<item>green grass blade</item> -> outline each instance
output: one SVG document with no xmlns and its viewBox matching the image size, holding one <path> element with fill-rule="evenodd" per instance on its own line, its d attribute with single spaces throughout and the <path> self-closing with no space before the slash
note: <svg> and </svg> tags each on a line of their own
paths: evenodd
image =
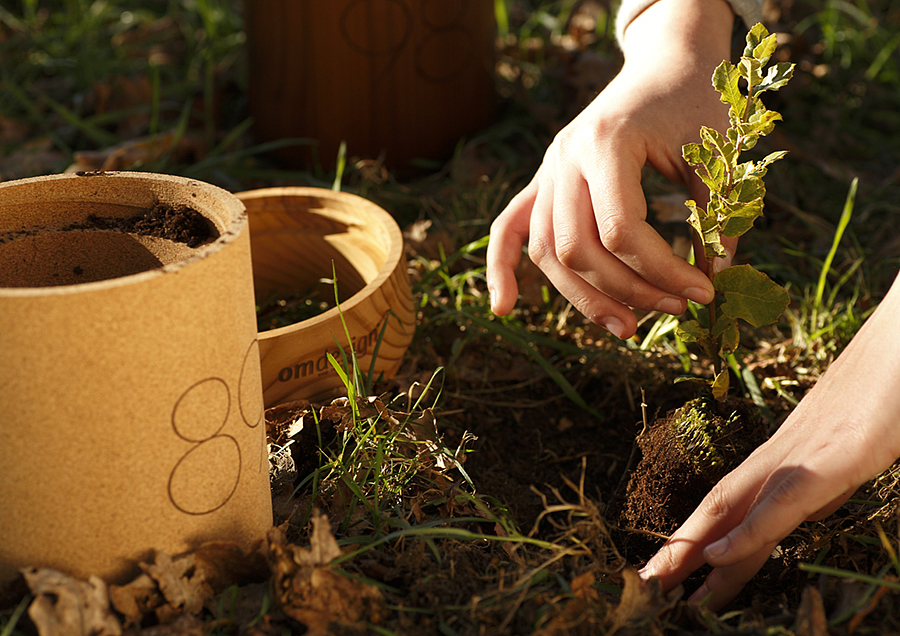
<svg viewBox="0 0 900 636">
<path fill-rule="evenodd" d="M 821 269 L 817 285 L 813 311 L 813 319 L 812 323 L 814 328 L 818 326 L 817 322 L 819 309 L 822 309 L 822 303 L 827 277 L 829 273 L 840 242 L 851 218 L 854 206 L 858 183 L 858 178 L 854 178 L 847 195 L 840 219 L 834 235 L 831 248 Z"/>
<path fill-rule="evenodd" d="M 583 398 L 560 372 L 556 369 L 554 365 L 539 352 L 533 343 L 528 340 L 522 333 L 515 331 L 488 319 L 462 311 L 458 311 L 460 316 L 489 331 L 497 334 L 504 340 L 519 347 L 528 353 L 532 358 L 548 375 L 571 401 L 598 419 L 602 419 L 599 413 L 587 404 Z"/>
</svg>

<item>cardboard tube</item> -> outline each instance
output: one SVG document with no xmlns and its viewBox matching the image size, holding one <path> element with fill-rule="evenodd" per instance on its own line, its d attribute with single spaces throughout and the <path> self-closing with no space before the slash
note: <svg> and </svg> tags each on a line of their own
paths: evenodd
<svg viewBox="0 0 900 636">
<path fill-rule="evenodd" d="M 264 536 L 272 520 L 248 229 L 243 205 L 231 194 L 207 184 L 177 177 L 138 173 L 45 176 L 0 184 L 0 420 L 0 463 L 6 475 L 0 482 L 0 583 L 8 582 L 25 566 L 53 567 L 82 578 L 94 573 L 113 583 L 128 580 L 137 570 L 135 562 L 157 549 L 176 555 L 208 540 L 232 541 L 248 547 Z M 210 233 L 207 242 L 194 246 L 104 227 L 116 219 L 135 217 L 158 203 L 165 207 L 188 207 L 200 213 Z"/>
</svg>

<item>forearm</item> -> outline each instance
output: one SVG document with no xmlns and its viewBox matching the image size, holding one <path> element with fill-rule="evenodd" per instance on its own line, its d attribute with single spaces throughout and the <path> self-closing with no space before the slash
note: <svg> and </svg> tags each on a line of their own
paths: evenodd
<svg viewBox="0 0 900 636">
<path fill-rule="evenodd" d="M 702 77 L 705 83 L 709 84 L 712 71 L 723 60 L 730 58 L 731 50 L 731 37 L 734 15 L 727 0 L 659 0 L 648 7 L 633 19 L 624 30 L 620 41 L 625 57 L 625 67 L 648 64 L 665 65 L 666 78 L 686 78 Z M 677 64 L 665 64 L 671 60 L 677 60 Z"/>
<path fill-rule="evenodd" d="M 623 42 L 623 34 L 626 29 L 636 17 L 658 0 L 624 0 L 620 6 L 616 18 L 616 36 L 619 42 Z M 762 21 L 762 0 L 728 0 L 734 14 L 740 17 L 748 28 Z"/>
</svg>

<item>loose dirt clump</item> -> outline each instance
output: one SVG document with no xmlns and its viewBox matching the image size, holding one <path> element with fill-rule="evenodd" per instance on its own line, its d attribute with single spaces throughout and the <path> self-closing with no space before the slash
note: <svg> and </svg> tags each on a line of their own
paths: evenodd
<svg viewBox="0 0 900 636">
<path fill-rule="evenodd" d="M 166 204 L 159 202 L 141 215 L 126 218 L 122 217 L 107 218 L 92 214 L 83 221 L 66 227 L 64 231 L 77 230 L 98 230 L 117 231 L 164 239 L 184 244 L 192 248 L 217 238 L 219 234 L 209 221 L 199 212 L 188 206 L 180 204 Z"/>
<path fill-rule="evenodd" d="M 622 516 L 625 526 L 638 530 L 668 535 L 684 522 L 717 481 L 749 455 L 766 437 L 765 427 L 756 407 L 741 400 L 730 400 L 722 403 L 705 396 L 693 400 L 656 421 L 637 441 L 643 456 L 629 480 Z"/>
</svg>

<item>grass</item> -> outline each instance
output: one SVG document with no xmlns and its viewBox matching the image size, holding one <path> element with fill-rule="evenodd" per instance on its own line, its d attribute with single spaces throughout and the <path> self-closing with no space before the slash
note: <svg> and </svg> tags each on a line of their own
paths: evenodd
<svg viewBox="0 0 900 636">
<path fill-rule="evenodd" d="M 169 150 L 139 154 L 125 168 L 183 174 L 236 190 L 273 185 L 336 186 L 369 198 L 392 212 L 408 233 L 409 267 L 421 316 L 401 378 L 406 385 L 380 383 L 351 359 L 332 359 L 346 383 L 347 401 L 337 405 L 311 405 L 307 415 L 316 431 L 309 474 L 280 492 L 278 511 L 289 540 L 305 546 L 316 510 L 326 511 L 343 554 L 331 567 L 342 576 L 376 587 L 384 601 L 381 619 L 367 618 L 374 633 L 516 634 L 606 633 L 626 592 L 621 568 L 647 558 L 657 544 L 618 527 L 615 514 L 642 410 L 665 412 L 685 394 L 671 382 L 678 374 L 703 372 L 706 363 L 677 340 L 670 317 L 644 314 L 636 338 L 620 343 L 583 319 L 526 262 L 522 298 L 512 315 L 498 319 L 489 310 L 484 274 L 484 250 L 491 221 L 533 174 L 553 133 L 577 111 L 578 57 L 619 64 L 608 10 L 566 0 L 494 0 L 500 30 L 498 92 L 504 100 L 495 124 L 462 142 L 447 163 L 402 179 L 378 158 L 343 155 L 335 172 L 283 167 L 269 153 L 279 147 L 312 143 L 304 138 L 258 144 L 246 113 L 246 74 L 240 5 L 230 1 L 19 0 L 0 9 L 0 175 L 5 179 L 62 171 L 82 154 L 169 135 Z M 900 186 L 900 60 L 896 2 L 828 2 L 780 5 L 773 30 L 783 34 L 780 56 L 798 64 L 797 78 L 770 106 L 784 115 L 783 134 L 758 150 L 761 155 L 784 146 L 792 152 L 769 173 L 767 219 L 741 243 L 740 255 L 791 289 L 792 306 L 781 322 L 757 337 L 746 333 L 732 363 L 744 387 L 777 426 L 874 309 L 900 265 L 900 238 L 896 232 Z M 823 522 L 805 525 L 783 543 L 784 558 L 770 566 L 726 614 L 702 614 L 699 626 L 683 611 L 654 613 L 640 629 L 767 633 L 777 621 L 783 634 L 795 633 L 802 589 L 812 582 L 825 591 L 834 633 L 895 628 L 897 468 L 877 478 L 838 514 Z M 276 618 L 272 596 L 261 596 L 246 619 L 233 592 L 224 593 L 208 632 L 229 633 Z M 27 621 L 21 597 L 0 611 L 0 634 L 25 633 Z M 644 187 L 650 201 L 678 191 L 650 174 Z"/>
</svg>

